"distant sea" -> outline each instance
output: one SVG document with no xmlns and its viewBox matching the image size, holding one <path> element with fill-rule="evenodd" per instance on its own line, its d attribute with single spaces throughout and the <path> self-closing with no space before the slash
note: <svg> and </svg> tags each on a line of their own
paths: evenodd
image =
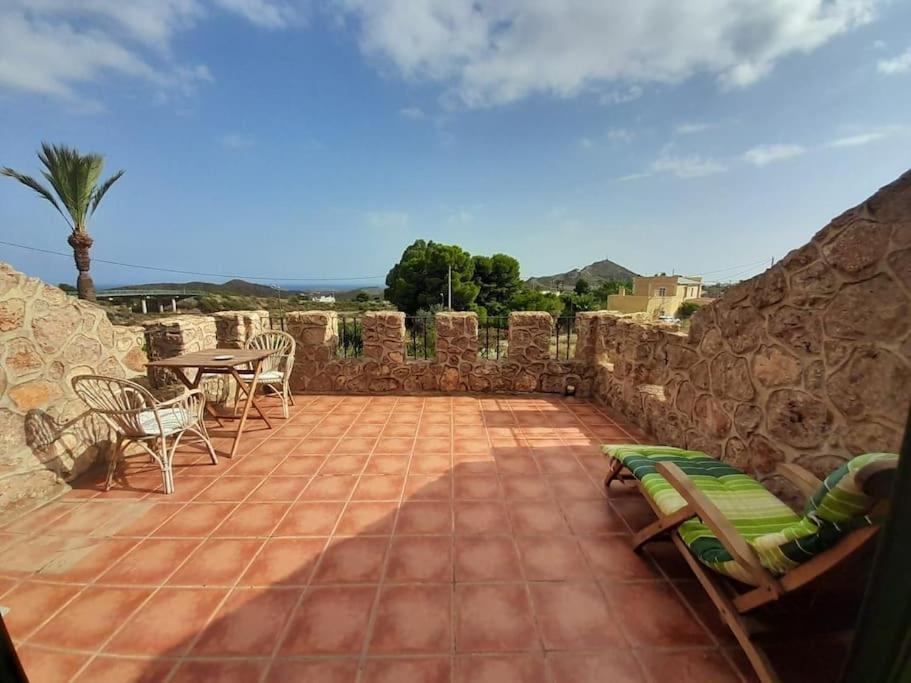
<svg viewBox="0 0 911 683">
<path fill-rule="evenodd" d="M 385 287 L 385 283 L 381 280 L 367 280 L 365 281 L 306 281 L 284 282 L 249 281 L 253 283 L 280 287 L 282 291 L 303 291 L 307 292 L 316 291 L 346 291 L 371 288 Z M 121 287 L 141 285 L 145 283 L 134 281 L 102 282 L 95 282 L 96 290 L 116 289 Z M 206 280 L 215 284 L 223 284 L 224 281 Z"/>
</svg>

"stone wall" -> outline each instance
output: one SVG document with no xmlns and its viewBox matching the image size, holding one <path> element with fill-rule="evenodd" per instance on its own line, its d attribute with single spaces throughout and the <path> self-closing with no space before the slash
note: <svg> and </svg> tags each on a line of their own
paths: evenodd
<svg viewBox="0 0 911 683">
<path fill-rule="evenodd" d="M 70 380 L 79 374 L 98 374 L 128 378 L 144 374 L 146 359 L 141 328 L 113 326 L 101 308 L 66 295 L 63 291 L 17 272 L 6 264 L 0 264 L 0 511 L 48 495 L 91 464 L 110 445 L 107 430 L 100 422 L 79 417 L 86 409 L 71 389 Z"/>
<path fill-rule="evenodd" d="M 549 358 L 549 345 L 553 332 L 552 317 L 546 313 L 514 313 L 510 315 L 509 358 L 497 361 L 478 358 L 478 319 L 474 313 L 442 313 L 435 315 L 436 358 L 426 360 L 407 360 L 405 356 L 405 329 L 404 314 L 396 312 L 373 312 L 362 316 L 363 355 L 359 358 L 338 358 L 338 318 L 334 312 L 291 312 L 287 318 L 287 329 L 297 340 L 297 353 L 292 378 L 292 390 L 304 392 L 356 392 L 360 393 L 460 391 L 483 392 L 535 392 L 563 393 L 571 385 L 578 396 L 587 396 L 591 388 L 594 374 L 590 364 L 577 360 L 560 361 Z"/>
<path fill-rule="evenodd" d="M 581 314 L 576 357 L 597 367 L 596 396 L 637 422 L 663 443 L 703 450 L 764 477 L 781 461 L 796 462 L 823 476 L 854 454 L 870 451 L 898 451 L 911 397 L 911 176 L 910 172 L 857 207 L 836 218 L 805 245 L 762 274 L 729 289 L 723 297 L 695 314 L 688 334 L 606 313 Z"/>
</svg>

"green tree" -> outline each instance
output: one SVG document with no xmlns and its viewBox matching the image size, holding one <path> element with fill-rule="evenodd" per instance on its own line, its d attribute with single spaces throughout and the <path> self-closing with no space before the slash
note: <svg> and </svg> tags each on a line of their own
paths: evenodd
<svg viewBox="0 0 911 683">
<path fill-rule="evenodd" d="M 589 294 L 591 290 L 591 286 L 589 282 L 583 278 L 579 278 L 576 282 L 574 288 L 575 294 L 580 295 L 584 295 Z"/>
<path fill-rule="evenodd" d="M 32 177 L 20 173 L 8 167 L 0 168 L 0 174 L 12 177 L 31 189 L 54 206 L 67 223 L 71 231 L 68 242 L 73 250 L 75 263 L 78 272 L 77 290 L 79 299 L 96 300 L 95 289 L 90 272 L 90 251 L 93 241 L 87 230 L 87 220 L 94 212 L 110 187 L 123 175 L 124 171 L 119 171 L 102 183 L 98 185 L 104 164 L 103 156 L 96 154 L 81 154 L 76 149 L 65 146 L 43 143 L 38 156 L 44 168 L 42 174 L 52 188 L 53 192 Z"/>
<path fill-rule="evenodd" d="M 563 312 L 564 306 L 564 302 L 558 295 L 550 293 L 543 293 L 539 291 L 526 288 L 523 288 L 515 294 L 510 302 L 510 309 L 520 311 L 544 311 L 550 313 L 554 316 L 558 316 Z"/>
<path fill-rule="evenodd" d="M 689 319 L 699 308 L 698 304 L 686 301 L 679 306 L 675 316 L 681 320 Z"/>
<path fill-rule="evenodd" d="M 400 260 L 387 274 L 385 297 L 401 311 L 413 316 L 420 309 L 426 310 L 447 300 L 449 268 L 451 273 L 452 306 L 454 310 L 466 310 L 476 301 L 480 287 L 473 281 L 474 263 L 469 253 L 455 245 L 445 245 L 430 241 L 418 240 L 404 250 Z"/>
<path fill-rule="evenodd" d="M 510 309 L 509 302 L 522 286 L 519 262 L 513 257 L 498 253 L 490 257 L 484 256 L 473 256 L 474 269 L 473 280 L 479 289 L 476 301 L 476 305 L 485 309 L 486 315 L 496 317 L 506 315 Z"/>
<path fill-rule="evenodd" d="M 362 290 L 355 295 L 354 300 L 358 302 L 367 302 L 371 299 L 368 293 Z"/>
</svg>

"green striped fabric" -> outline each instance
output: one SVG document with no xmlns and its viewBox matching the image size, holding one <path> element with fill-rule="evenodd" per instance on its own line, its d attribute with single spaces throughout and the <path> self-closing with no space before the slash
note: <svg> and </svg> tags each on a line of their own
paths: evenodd
<svg viewBox="0 0 911 683">
<path fill-rule="evenodd" d="M 775 575 L 781 575 L 833 545 L 848 531 L 872 522 L 866 516 L 874 502 L 860 492 L 854 480 L 854 473 L 865 464 L 882 458 L 898 458 L 892 454 L 870 454 L 859 456 L 832 473 L 808 505 L 804 517 L 799 516 L 758 482 L 732 466 L 699 452 L 664 446 L 611 445 L 602 447 L 608 457 L 620 460 L 641 483 L 646 493 L 664 514 L 671 514 L 686 505 L 684 498 L 655 470 L 657 462 L 673 462 L 686 474 L 697 488 L 704 493 L 755 550 L 762 564 Z M 716 571 L 748 584 L 756 584 L 751 576 L 735 561 L 710 529 L 697 517 L 681 524 L 677 531 L 698 560 Z"/>
</svg>

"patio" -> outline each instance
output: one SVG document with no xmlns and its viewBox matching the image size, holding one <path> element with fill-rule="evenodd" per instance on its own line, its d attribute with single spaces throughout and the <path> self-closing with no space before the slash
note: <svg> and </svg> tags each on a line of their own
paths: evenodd
<svg viewBox="0 0 911 683">
<path fill-rule="evenodd" d="M 233 440 L 211 423 L 220 460 L 213 466 L 195 445 L 181 450 L 173 495 L 162 494 L 160 472 L 143 458 L 132 458 L 108 493 L 97 470 L 82 478 L 67 495 L 0 528 L 0 603 L 12 611 L 5 617 L 32 682 L 101 681 L 471 681 L 577 683 L 588 681 L 754 681 L 752 670 L 691 573 L 669 544 L 654 544 L 640 557 L 629 549 L 630 532 L 647 524 L 652 514 L 636 492 L 617 487 L 609 500 L 601 483 L 605 467 L 599 444 L 644 441 L 645 435 L 593 402 L 549 396 L 381 396 L 299 395 L 287 421 L 272 407 L 277 429 L 269 431 L 253 420 L 236 457 L 226 458 Z M 837 638 L 816 642 L 805 638 L 770 651 L 785 680 L 831 680 L 845 647 Z"/>
</svg>

